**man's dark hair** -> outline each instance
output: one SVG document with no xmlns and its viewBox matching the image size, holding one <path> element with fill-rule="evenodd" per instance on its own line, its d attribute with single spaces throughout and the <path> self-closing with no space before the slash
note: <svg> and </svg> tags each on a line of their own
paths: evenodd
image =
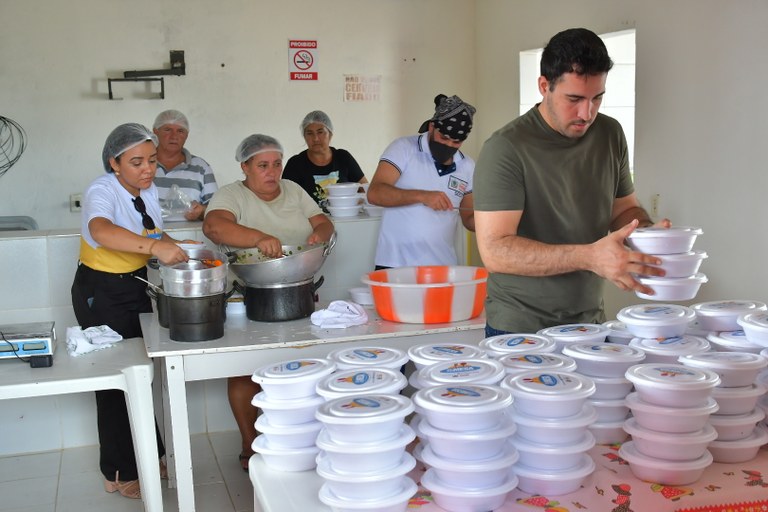
<svg viewBox="0 0 768 512">
<path fill-rule="evenodd" d="M 573 28 L 560 32 L 552 37 L 543 51 L 540 64 L 540 71 L 550 84 L 550 90 L 554 90 L 554 86 L 563 74 L 571 72 L 581 75 L 596 75 L 610 71 L 613 63 L 602 40 L 592 31 L 582 28 Z"/>
</svg>

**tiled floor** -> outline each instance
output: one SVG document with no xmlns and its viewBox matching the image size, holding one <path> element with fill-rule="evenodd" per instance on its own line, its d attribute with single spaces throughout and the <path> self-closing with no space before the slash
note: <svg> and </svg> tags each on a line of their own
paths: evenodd
<svg viewBox="0 0 768 512">
<path fill-rule="evenodd" d="M 102 476 L 98 470 L 98 449 L 95 445 L 58 451 L 0 458 L 0 512 L 142 512 L 144 508 L 140 500 L 127 499 L 116 493 L 110 494 L 103 491 Z M 254 511 L 253 490 L 247 473 L 242 470 L 237 459 L 240 445 L 238 432 L 221 432 L 208 434 L 193 435 L 191 439 L 197 512 L 262 512 L 258 508 Z M 178 511 L 176 489 L 168 489 L 163 481 L 164 511 L 169 512 Z"/>
</svg>

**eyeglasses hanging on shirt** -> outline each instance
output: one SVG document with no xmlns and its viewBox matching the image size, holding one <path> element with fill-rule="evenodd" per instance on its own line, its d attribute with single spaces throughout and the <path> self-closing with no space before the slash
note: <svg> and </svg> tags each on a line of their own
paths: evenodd
<svg viewBox="0 0 768 512">
<path fill-rule="evenodd" d="M 137 196 L 136 198 L 132 199 L 136 211 L 140 213 L 142 217 L 142 221 L 143 227 L 149 231 L 153 231 L 156 227 L 154 222 L 150 215 L 147 213 L 146 206 L 141 197 Z"/>
</svg>

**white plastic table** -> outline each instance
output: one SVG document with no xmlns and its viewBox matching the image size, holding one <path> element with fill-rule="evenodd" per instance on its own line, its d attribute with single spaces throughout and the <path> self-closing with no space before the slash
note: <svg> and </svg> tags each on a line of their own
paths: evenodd
<svg viewBox="0 0 768 512">
<path fill-rule="evenodd" d="M 54 364 L 48 368 L 33 368 L 19 361 L 7 360 L 0 362 L 0 399 L 12 399 L 67 394 L 110 389 L 121 389 L 125 394 L 135 447 L 142 497 L 147 512 L 163 512 L 151 383 L 153 378 L 153 364 L 146 353 L 143 341 L 139 337 L 121 341 L 111 348 L 90 353 L 77 357 L 72 357 L 67 353 L 65 344 L 61 341 L 54 354 Z"/>
</svg>

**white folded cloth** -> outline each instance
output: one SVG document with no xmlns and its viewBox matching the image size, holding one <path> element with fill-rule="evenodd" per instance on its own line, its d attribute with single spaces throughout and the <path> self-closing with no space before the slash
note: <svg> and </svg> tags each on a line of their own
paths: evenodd
<svg viewBox="0 0 768 512">
<path fill-rule="evenodd" d="M 112 347 L 117 342 L 121 341 L 123 337 L 112 329 L 106 325 L 87 327 L 84 331 L 80 326 L 68 327 L 66 333 L 66 341 L 68 353 L 72 356 L 79 356 L 94 351 Z"/>
<path fill-rule="evenodd" d="M 340 300 L 330 302 L 328 309 L 322 309 L 314 312 L 311 316 L 311 323 L 322 328 L 344 328 L 364 324 L 368 322 L 368 316 L 363 307 L 356 303 Z"/>
</svg>

